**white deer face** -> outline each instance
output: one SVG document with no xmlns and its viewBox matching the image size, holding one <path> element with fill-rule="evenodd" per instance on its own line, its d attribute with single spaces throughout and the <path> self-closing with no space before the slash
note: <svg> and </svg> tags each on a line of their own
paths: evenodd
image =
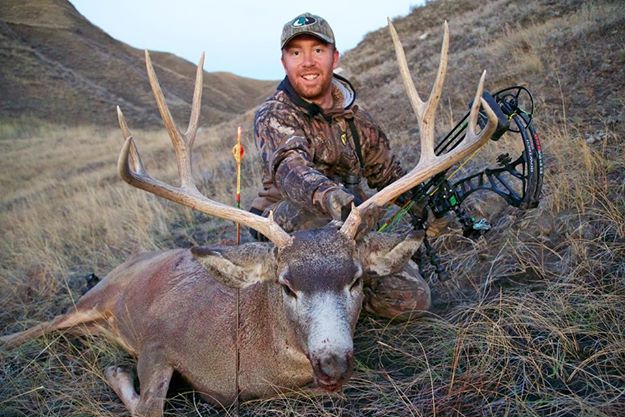
<svg viewBox="0 0 625 417">
<path fill-rule="evenodd" d="M 284 308 L 302 350 L 307 355 L 313 369 L 317 385 L 325 390 L 337 391 L 351 375 L 353 359 L 353 333 L 360 311 L 364 297 L 362 280 L 363 270 L 361 262 L 357 257 L 355 241 L 347 238 L 331 228 L 295 233 L 293 244 L 281 251 L 278 257 L 278 265 L 279 269 L 278 282 L 282 287 Z"/>
</svg>

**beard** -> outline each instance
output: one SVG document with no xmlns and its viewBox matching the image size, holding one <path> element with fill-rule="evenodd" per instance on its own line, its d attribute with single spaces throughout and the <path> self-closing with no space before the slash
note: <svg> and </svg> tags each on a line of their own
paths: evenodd
<svg viewBox="0 0 625 417">
<path fill-rule="evenodd" d="M 308 101 L 315 103 L 322 100 L 330 94 L 331 94 L 332 78 L 332 71 L 326 71 L 318 70 L 318 77 L 315 79 L 310 81 L 303 78 L 300 74 L 293 76 L 289 76 L 289 80 L 294 89 L 299 96 Z"/>
</svg>

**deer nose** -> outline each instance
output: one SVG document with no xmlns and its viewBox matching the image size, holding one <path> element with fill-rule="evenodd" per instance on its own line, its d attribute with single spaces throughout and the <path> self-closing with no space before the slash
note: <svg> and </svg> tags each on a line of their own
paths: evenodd
<svg viewBox="0 0 625 417">
<path fill-rule="evenodd" d="M 330 353 L 323 356 L 317 361 L 318 378 L 321 383 L 328 385 L 340 384 L 346 380 L 351 376 L 353 361 L 353 351 L 351 350 L 345 353 Z"/>
</svg>

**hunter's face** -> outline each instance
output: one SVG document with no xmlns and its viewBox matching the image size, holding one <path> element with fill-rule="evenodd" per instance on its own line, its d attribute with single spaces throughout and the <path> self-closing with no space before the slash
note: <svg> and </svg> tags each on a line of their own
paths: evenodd
<svg viewBox="0 0 625 417">
<path fill-rule="evenodd" d="M 309 35 L 303 35 L 290 40 L 283 50 L 281 61 L 291 84 L 301 97 L 326 109 L 332 106 L 331 84 L 333 70 L 337 67 L 339 59 L 339 53 L 333 45 L 325 43 L 317 38 Z"/>
</svg>

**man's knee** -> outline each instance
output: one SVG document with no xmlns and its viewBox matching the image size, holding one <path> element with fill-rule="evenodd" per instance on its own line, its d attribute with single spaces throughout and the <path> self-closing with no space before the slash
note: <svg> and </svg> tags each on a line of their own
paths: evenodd
<svg viewBox="0 0 625 417">
<path fill-rule="evenodd" d="M 364 308 L 372 314 L 387 318 L 409 319 L 421 316 L 426 311 L 431 307 L 431 294 L 429 286 L 426 281 L 422 278 L 415 265 L 411 262 L 405 269 L 398 273 L 387 276 L 373 278 L 367 281 L 365 287 L 365 297 Z"/>
</svg>

